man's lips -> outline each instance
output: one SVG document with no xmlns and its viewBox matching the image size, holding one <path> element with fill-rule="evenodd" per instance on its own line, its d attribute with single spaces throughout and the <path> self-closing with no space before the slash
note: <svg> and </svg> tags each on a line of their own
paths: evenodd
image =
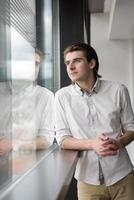
<svg viewBox="0 0 134 200">
<path fill-rule="evenodd" d="M 68 74 L 72 76 L 78 74 L 78 72 L 72 72 Z"/>
</svg>

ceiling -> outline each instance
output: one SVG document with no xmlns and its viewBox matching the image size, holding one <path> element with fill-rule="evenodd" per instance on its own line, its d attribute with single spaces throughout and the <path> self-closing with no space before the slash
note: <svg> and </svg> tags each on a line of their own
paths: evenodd
<svg viewBox="0 0 134 200">
<path fill-rule="evenodd" d="M 134 0 L 114 0 L 113 3 L 110 14 L 109 33 L 109 37 L 112 39 L 129 39 L 134 38 Z"/>
<path fill-rule="evenodd" d="M 109 12 L 110 11 L 113 0 L 88 0 L 88 9 L 90 13 L 96 13 L 105 12 Z"/>
<path fill-rule="evenodd" d="M 104 10 L 104 0 L 88 0 L 88 9 L 90 13 L 103 12 Z"/>
<path fill-rule="evenodd" d="M 109 38 L 112 39 L 129 39 L 134 38 L 134 0 L 88 0 L 88 9 L 90 13 L 97 13 L 104 12 L 104 13 L 108 12 L 110 13 L 109 28 Z"/>
</svg>

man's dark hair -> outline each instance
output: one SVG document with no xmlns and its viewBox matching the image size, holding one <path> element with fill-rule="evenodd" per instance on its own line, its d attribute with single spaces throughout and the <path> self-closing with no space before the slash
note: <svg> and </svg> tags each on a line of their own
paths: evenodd
<svg viewBox="0 0 134 200">
<path fill-rule="evenodd" d="M 79 43 L 75 43 L 73 44 L 68 46 L 64 51 L 64 60 L 66 55 L 66 54 L 70 52 L 78 51 L 82 51 L 84 54 L 88 62 L 92 61 L 91 60 L 91 59 L 95 59 L 96 63 L 95 68 L 94 66 L 93 71 L 95 78 L 101 78 L 101 75 L 98 74 L 99 64 L 98 57 L 96 52 L 93 47 L 92 48 L 89 44 L 78 42 Z"/>
</svg>

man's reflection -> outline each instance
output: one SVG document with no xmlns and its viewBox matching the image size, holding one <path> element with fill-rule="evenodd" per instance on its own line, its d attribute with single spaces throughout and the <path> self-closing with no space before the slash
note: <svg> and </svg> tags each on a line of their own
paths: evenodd
<svg viewBox="0 0 134 200">
<path fill-rule="evenodd" d="M 53 119 L 53 104 L 54 96 L 52 92 L 47 89 L 36 84 L 41 60 L 41 52 L 36 48 L 35 55 L 35 67 L 30 69 L 30 71 L 33 77 L 33 69 L 34 71 L 34 78 L 26 79 L 24 78 L 30 76 L 25 73 L 23 77 L 23 69 L 21 72 L 21 67 L 18 66 L 19 73 L 21 73 L 21 79 L 17 78 L 12 80 L 9 85 L 10 91 L 7 96 L 12 96 L 12 101 L 11 105 L 12 105 L 11 111 L 12 131 L 11 129 L 12 135 L 12 143 L 11 140 L 11 136 L 7 136 L 7 134 L 3 134 L 0 139 L 0 155 L 6 154 L 8 152 L 13 148 L 13 150 L 27 150 L 31 149 L 34 150 L 45 149 L 51 145 L 53 141 L 54 136 Z M 1 119 L 4 123 L 4 120 L 8 117 L 4 116 L 6 117 Z M 6 113 L 9 114 L 10 110 Z M 8 105 L 7 108 L 8 109 Z"/>
</svg>

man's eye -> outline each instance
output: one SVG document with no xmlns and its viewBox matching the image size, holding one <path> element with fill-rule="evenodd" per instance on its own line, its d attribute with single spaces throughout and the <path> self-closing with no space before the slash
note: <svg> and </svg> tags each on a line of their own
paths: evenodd
<svg viewBox="0 0 134 200">
<path fill-rule="evenodd" d="M 71 62 L 73 64 L 78 62 L 78 63 L 82 61 L 84 59 L 78 58 L 75 59 L 71 61 L 65 61 L 65 65 L 68 66 Z"/>
<path fill-rule="evenodd" d="M 68 66 L 69 64 L 69 62 L 65 62 L 65 65 Z"/>
<path fill-rule="evenodd" d="M 80 62 L 82 60 L 80 59 L 75 59 L 75 62 Z"/>
<path fill-rule="evenodd" d="M 76 59 L 75 58 L 74 63 L 79 63 L 83 60 L 81 59 Z"/>
</svg>

